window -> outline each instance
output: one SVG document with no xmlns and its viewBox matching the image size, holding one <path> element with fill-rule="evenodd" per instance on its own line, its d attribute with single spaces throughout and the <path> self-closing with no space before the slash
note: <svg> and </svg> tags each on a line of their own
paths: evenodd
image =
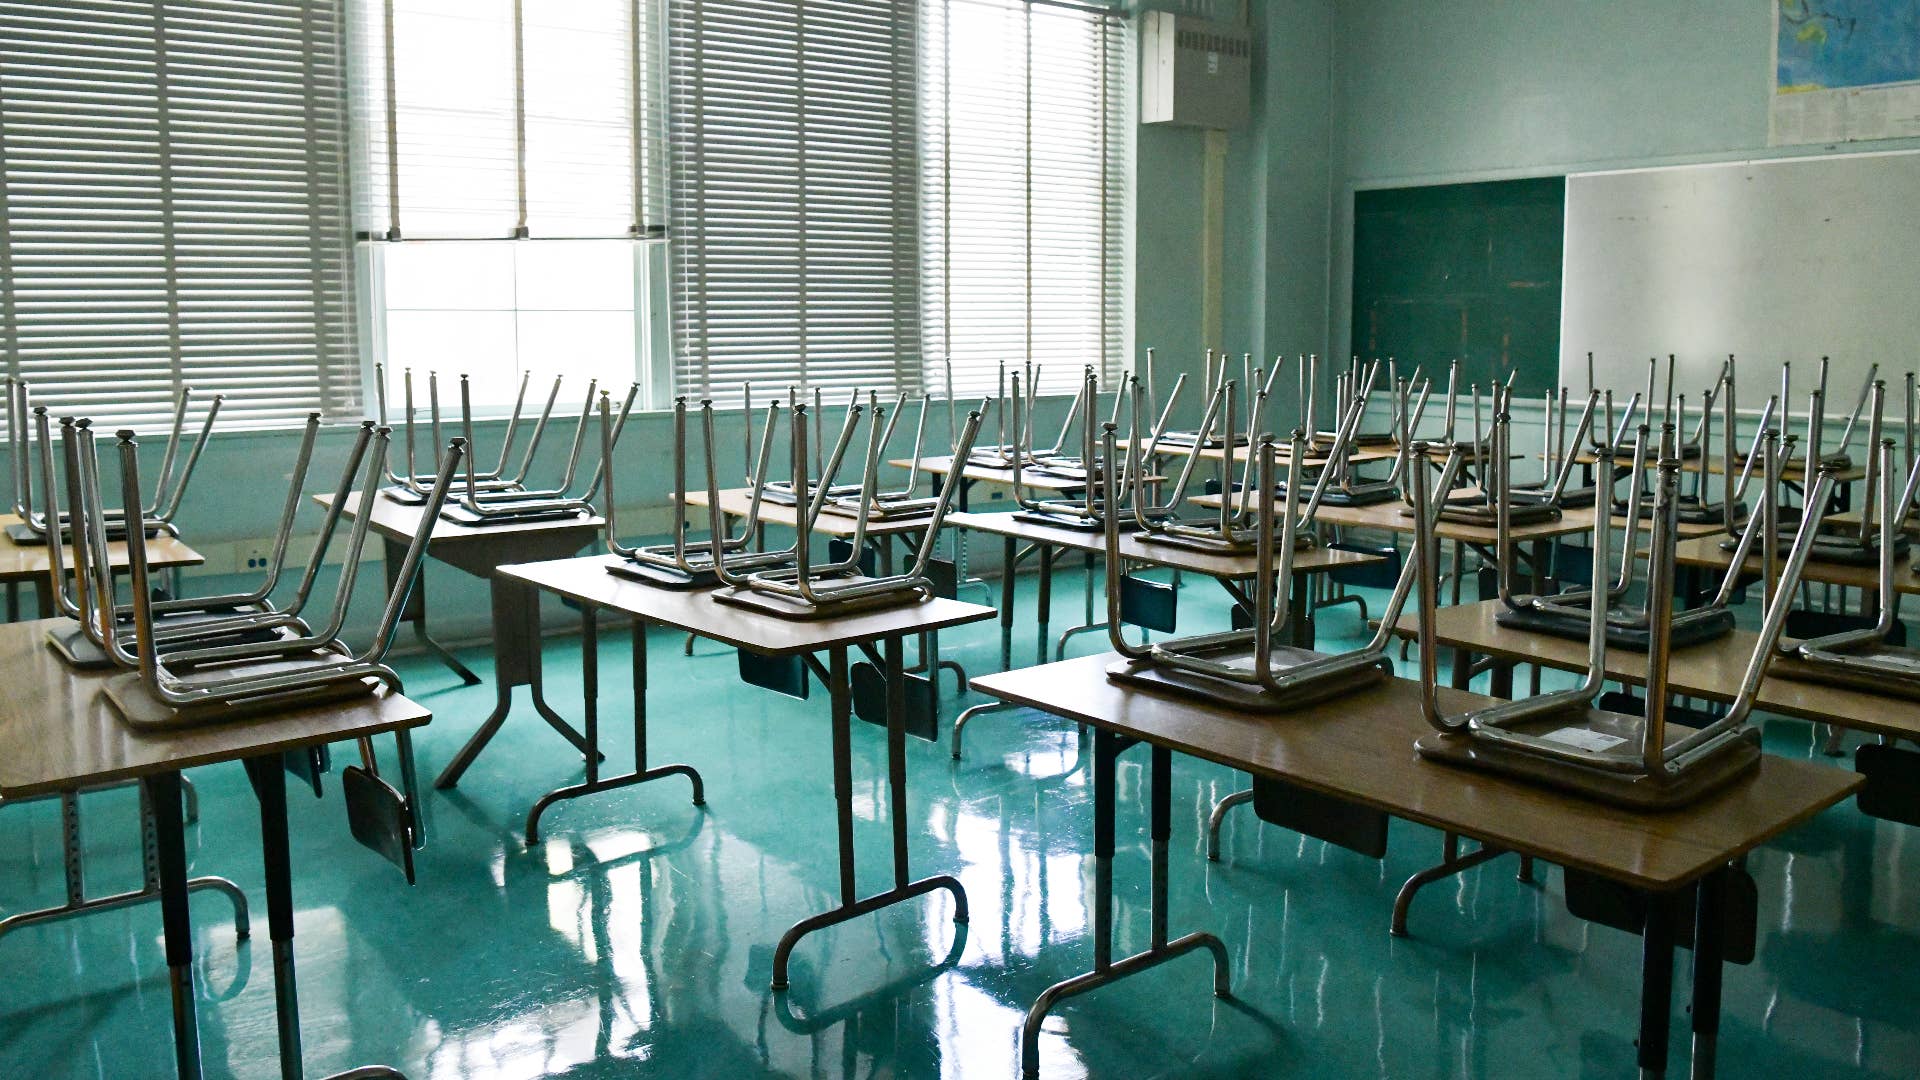
<svg viewBox="0 0 1920 1080">
<path fill-rule="evenodd" d="M 289 423 L 316 409 L 340 418 L 358 413 L 360 396 L 350 285 L 351 243 L 347 200 L 346 81 L 339 62 L 343 31 L 337 0 L 254 0 L 244 5 L 208 0 L 115 0 L 88 5 L 0 2 L 0 338 L 8 372 L 31 380 L 39 400 L 91 415 L 103 426 L 154 427 L 166 421 L 178 386 L 225 394 L 222 424 Z"/>
<path fill-rule="evenodd" d="M 920 361 L 917 111 L 920 0 L 668 0 L 672 306 L 677 392 L 737 403 L 743 383 L 883 390 L 915 381 Z"/>
<path fill-rule="evenodd" d="M 927 381 L 938 387 L 950 357 L 957 392 L 994 392 L 999 364 L 1040 363 L 1043 391 L 1073 393 L 1087 364 L 1109 377 L 1120 369 L 1124 348 L 1127 70 L 1124 27 L 1118 14 L 1104 9 L 1028 0 L 927 0 L 928 63 L 922 88 L 924 299 Z"/>
<path fill-rule="evenodd" d="M 949 357 L 960 393 L 991 392 L 1000 363 L 1041 362 L 1047 391 L 1073 393 L 1085 364 L 1111 375 L 1123 352 L 1126 64 L 1124 26 L 1117 12 L 1047 0 L 898 0 L 883 2 L 669 0 L 669 122 L 674 343 L 679 392 L 737 402 L 741 383 L 942 390 Z"/>
<path fill-rule="evenodd" d="M 556 374 L 569 377 L 556 411 L 576 411 L 591 377 L 620 399 L 650 353 L 648 316 L 663 285 L 654 239 L 662 233 L 662 189 L 657 9 L 653 0 L 356 0 L 355 116 L 360 122 L 358 219 L 369 244 L 375 355 L 387 362 L 390 398 L 397 402 L 404 369 L 414 368 L 417 393 L 423 394 L 426 370 L 441 372 L 443 408 L 457 409 L 457 375 L 471 373 L 475 406 L 492 412 L 511 405 L 523 374 L 532 374 L 529 409 L 537 408 Z"/>
</svg>

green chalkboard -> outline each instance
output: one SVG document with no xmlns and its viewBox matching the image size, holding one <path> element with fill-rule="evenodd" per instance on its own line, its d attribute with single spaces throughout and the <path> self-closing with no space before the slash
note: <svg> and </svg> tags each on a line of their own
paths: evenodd
<svg viewBox="0 0 1920 1080">
<path fill-rule="evenodd" d="M 1442 376 L 1449 360 L 1460 360 L 1461 388 L 1518 373 L 1513 383 L 1516 393 L 1535 397 L 1558 383 L 1565 189 L 1564 176 L 1478 183 L 1360 191 L 1355 193 L 1352 350 L 1364 359 L 1396 357 L 1403 373 L 1417 363 Z"/>
</svg>

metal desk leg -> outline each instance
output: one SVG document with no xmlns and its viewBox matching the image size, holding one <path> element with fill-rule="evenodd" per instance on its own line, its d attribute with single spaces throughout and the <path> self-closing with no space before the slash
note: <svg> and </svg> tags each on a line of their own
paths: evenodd
<svg viewBox="0 0 1920 1080">
<path fill-rule="evenodd" d="M 418 644 L 438 659 L 458 676 L 464 686 L 478 685 L 482 680 L 428 633 L 426 625 L 426 568 L 422 564 L 404 602 L 401 620 L 409 625 Z M 389 593 L 394 588 L 399 570 L 406 553 L 407 545 L 383 536 L 385 570 Z"/>
<path fill-rule="evenodd" d="M 1294 571 L 1290 585 L 1292 596 L 1290 603 L 1292 644 L 1301 649 L 1313 649 L 1316 637 L 1316 627 L 1311 591 L 1312 579 L 1309 573 Z"/>
<path fill-rule="evenodd" d="M 1016 589 L 1016 574 L 1018 559 L 1017 539 L 1012 536 L 1004 538 L 1000 616 L 1002 644 L 1002 670 L 1010 670 Z"/>
<path fill-rule="evenodd" d="M 1642 986 L 1638 1046 L 1639 1075 L 1644 1080 L 1665 1076 L 1669 1048 L 1676 919 L 1674 895 L 1653 894 L 1648 896 L 1647 916 L 1643 936 Z"/>
<path fill-rule="evenodd" d="M 1220 861 L 1220 832 L 1227 812 L 1237 806 L 1252 802 L 1254 795 L 1253 789 L 1249 788 L 1227 795 L 1214 805 L 1209 818 L 1207 837 L 1207 857 L 1209 861 Z"/>
<path fill-rule="evenodd" d="M 1531 549 L 1531 586 L 1535 596 L 1548 594 L 1549 588 L 1547 569 L 1556 541 L 1543 538 L 1535 541 Z M 1529 696 L 1539 696 L 1542 691 L 1542 667 L 1538 663 L 1530 665 L 1529 686 Z"/>
<path fill-rule="evenodd" d="M 1051 604 L 1052 578 L 1056 553 L 1052 545 L 1036 541 L 1039 577 L 1037 591 L 1037 618 L 1038 635 L 1036 664 L 1048 663 L 1049 627 Z"/>
<path fill-rule="evenodd" d="M 971 707 L 961 712 L 955 719 L 951 734 L 951 756 L 956 762 L 962 758 L 962 733 L 967 724 L 977 715 L 987 713 L 1012 710 L 1018 707 L 1015 703 L 1004 701 L 993 701 Z"/>
<path fill-rule="evenodd" d="M 283 1080 L 299 1080 L 304 1076 L 303 1053 L 293 947 L 294 928 L 285 777 L 279 754 L 247 759 L 245 764 L 260 807 L 263 863 L 274 976 L 278 1046 Z M 332 1080 L 370 1080 L 377 1077 L 404 1079 L 398 1071 L 382 1066 L 365 1066 L 337 1074 Z"/>
<path fill-rule="evenodd" d="M 959 880 L 947 874 L 910 881 L 907 851 L 906 760 L 902 639 L 897 635 L 884 640 L 886 674 L 888 773 L 895 883 L 890 890 L 859 899 L 855 882 L 850 731 L 852 707 L 846 646 L 830 648 L 828 683 L 832 702 L 832 750 L 838 838 L 841 906 L 798 921 L 782 936 L 773 956 L 771 989 L 777 992 L 788 989 L 788 967 L 792 950 L 805 935 L 819 929 L 844 922 L 921 895 L 944 889 L 954 896 L 954 923 L 965 924 L 968 919 L 967 897 Z"/>
<path fill-rule="evenodd" d="M 1473 656 L 1471 652 L 1462 648 L 1455 647 L 1450 649 L 1452 660 L 1452 688 L 1458 690 L 1468 690 L 1473 672 Z"/>
<path fill-rule="evenodd" d="M 1402 886 L 1395 898 L 1389 929 L 1392 936 L 1405 937 L 1410 906 L 1418 891 L 1427 885 L 1455 876 L 1483 863 L 1508 853 L 1503 849 L 1484 844 L 1463 856 L 1460 851 L 1458 834 L 1445 833 L 1443 859 L 1440 864 L 1412 875 Z M 1531 881 L 1531 859 L 1523 859 L 1520 880 Z"/>
<path fill-rule="evenodd" d="M 1151 747 L 1150 787 L 1151 896 L 1150 941 L 1148 949 L 1115 962 L 1112 958 L 1113 914 L 1113 867 L 1115 820 L 1115 758 L 1132 743 L 1102 728 L 1096 731 L 1094 772 L 1095 804 L 1094 969 L 1056 984 L 1044 990 L 1027 1013 L 1021 1032 L 1022 1076 L 1030 1080 L 1039 1074 L 1039 1033 L 1047 1015 L 1061 1002 L 1204 947 L 1214 956 L 1214 995 L 1220 998 L 1231 997 L 1228 958 L 1223 942 L 1210 933 L 1196 932 L 1168 941 L 1168 888 L 1170 821 L 1170 750 L 1159 746 Z"/>
<path fill-rule="evenodd" d="M 168 966 L 173 1017 L 176 1067 L 180 1080 L 198 1080 L 202 1076 L 192 966 L 191 925 L 179 771 L 159 773 L 142 779 L 144 797 L 153 810 L 155 824 L 152 855 L 160 888 L 165 953 Z"/>
<path fill-rule="evenodd" d="M 56 615 L 50 585 L 50 573 L 36 578 L 34 582 L 34 589 L 37 617 L 41 619 L 47 619 L 52 618 Z"/>
<path fill-rule="evenodd" d="M 1715 1074 L 1721 1005 L 1722 968 L 1725 932 L 1722 918 L 1726 901 L 1727 870 L 1723 868 L 1706 875 L 1699 884 L 1696 900 L 1692 997 L 1692 1021 L 1691 1074 L 1694 1080 L 1709 1080 Z"/>
<path fill-rule="evenodd" d="M 19 591 L 17 582 L 11 581 L 6 583 L 5 590 L 6 618 L 8 622 L 15 622 L 20 621 Z"/>
<path fill-rule="evenodd" d="M 588 748 L 585 783 L 552 790 L 536 802 L 528 813 L 524 839 L 529 848 L 539 843 L 539 822 L 543 813 L 555 803 L 595 793 L 628 787 L 669 776 L 685 776 L 691 781 L 693 805 L 705 806 L 703 781 L 698 772 L 687 764 L 674 764 L 652 768 L 647 766 L 646 713 L 648 670 L 646 625 L 640 620 L 632 620 L 632 685 L 635 768 L 631 773 L 602 779 L 599 773 L 600 752 L 597 697 L 599 680 L 598 662 L 597 607 L 583 604 L 582 668 L 583 676 L 583 721 Z"/>
<path fill-rule="evenodd" d="M 533 586 L 497 575 L 489 579 L 495 654 L 496 707 L 439 775 L 434 786 L 445 790 L 453 787 L 501 727 L 511 710 L 515 686 L 530 685 L 535 710 L 582 754 L 589 752 L 585 737 L 570 726 L 544 701 L 538 619 L 538 592 Z"/>
<path fill-rule="evenodd" d="M 25 926 L 157 900 L 162 896 L 156 859 L 156 821 L 151 801 L 142 787 L 139 806 L 143 854 L 143 875 L 141 888 L 92 899 L 86 895 L 80 792 L 60 793 L 65 902 L 56 906 L 17 913 L 0 920 L 0 936 Z M 225 895 L 233 905 L 236 939 L 245 940 L 251 934 L 247 900 L 240 888 L 229 880 L 211 875 L 186 879 L 185 887 L 189 893 L 209 889 Z M 189 783 L 181 777 L 186 809 L 184 820 L 189 823 L 197 819 Z"/>
</svg>

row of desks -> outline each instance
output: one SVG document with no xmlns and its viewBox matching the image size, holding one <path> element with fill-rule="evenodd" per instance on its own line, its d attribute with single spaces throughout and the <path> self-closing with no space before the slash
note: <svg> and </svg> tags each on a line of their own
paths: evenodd
<svg viewBox="0 0 1920 1080">
<path fill-rule="evenodd" d="M 1456 650 L 1454 684 L 1463 687 L 1473 656 L 1487 656 L 1509 670 L 1514 664 L 1535 664 L 1552 669 L 1582 673 L 1587 670 L 1587 642 L 1501 626 L 1496 619 L 1504 601 L 1495 599 L 1438 608 L 1435 621 L 1438 644 Z M 1783 677 L 1776 672 L 1762 681 L 1755 708 L 1768 712 L 1895 738 L 1920 738 L 1920 709 L 1905 701 L 1858 690 Z M 1735 630 L 1720 639 L 1673 649 L 1668 675 L 1670 691 L 1675 695 L 1725 703 L 1734 700 L 1758 637 L 1751 631 Z M 1646 653 L 1610 647 L 1605 660 L 1608 679 L 1640 687 L 1646 680 Z M 1417 636 L 1417 614 L 1404 613 L 1392 631 L 1409 641 Z M 1495 690 L 1510 689 L 1505 678 Z"/>
<path fill-rule="evenodd" d="M 1023 1071 L 1036 1074 L 1040 1025 L 1058 1002 L 1196 950 L 1209 950 L 1215 959 L 1213 993 L 1230 996 L 1225 948 L 1209 933 L 1170 937 L 1167 907 L 1170 757 L 1175 752 L 1211 761 L 1305 793 L 1437 828 L 1503 850 L 1575 868 L 1624 886 L 1646 897 L 1638 1047 L 1641 1076 L 1663 1076 L 1668 1065 L 1673 964 L 1680 914 L 1690 903 L 1694 913 L 1691 1012 L 1693 1076 L 1711 1076 L 1718 1034 L 1727 868 L 1743 855 L 1850 796 L 1863 781 L 1850 771 L 1768 756 L 1752 778 L 1678 812 L 1640 815 L 1492 775 L 1457 769 L 1418 758 L 1412 744 L 1424 731 L 1417 683 L 1394 679 L 1325 707 L 1279 716 L 1256 716 L 1130 689 L 1107 680 L 1108 654 L 975 678 L 974 687 L 984 693 L 1091 726 L 1098 732 L 1093 774 L 1095 803 L 1093 964 L 1088 972 L 1049 987 L 1034 1004 L 1022 1032 Z M 1135 742 L 1151 750 L 1152 932 L 1147 950 L 1118 960 L 1112 956 L 1115 758 Z M 1482 707 L 1492 700 L 1452 690 L 1442 696 L 1449 711 Z"/>
<path fill-rule="evenodd" d="M 1171 941 L 1165 933 L 1166 777 L 1175 750 L 1591 873 L 1647 893 L 1670 896 L 1714 878 L 1719 867 L 1847 795 L 1860 781 L 1850 773 L 1770 759 L 1755 779 L 1674 818 L 1626 815 L 1551 792 L 1421 762 L 1410 751 L 1420 725 L 1408 684 L 1397 682 L 1329 709 L 1279 719 L 1246 717 L 1124 689 L 1106 681 L 1100 656 L 975 679 L 984 694 L 1090 724 L 1097 730 L 1095 858 L 1107 871 L 1096 878 L 1095 970 L 1043 995 L 1029 1024 L 1027 1048 L 1052 1002 L 1195 947 L 1217 952 L 1216 992 L 1227 993 L 1223 951 L 1201 934 Z M 528 812 L 528 833 L 535 836 L 541 812 L 555 802 L 677 774 L 692 780 L 696 803 L 705 795 L 690 765 L 651 766 L 646 758 L 646 625 L 667 627 L 766 655 L 804 657 L 830 689 L 833 781 L 840 846 L 841 906 L 795 924 L 775 952 L 774 984 L 781 988 L 790 950 L 807 932 L 933 891 L 952 892 L 956 921 L 966 920 L 965 891 L 947 874 L 912 880 L 906 861 L 907 781 L 901 683 L 904 638 L 993 617 L 992 610 L 948 600 L 812 623 L 792 623 L 719 605 L 703 594 L 656 589 L 607 574 L 605 557 L 566 558 L 600 534 L 599 519 L 475 530 L 440 522 L 430 554 L 493 583 L 499 705 L 440 778 L 449 787 L 508 716 L 511 686 L 532 683 L 537 710 L 585 754 L 587 783 L 555 790 Z M 137 736 L 111 717 L 84 676 L 62 670 L 39 642 L 41 628 L 23 623 L 0 636 L 0 666 L 46 691 L 47 709 L 21 694 L 0 710 L 0 799 L 75 789 L 118 780 L 139 780 L 160 808 L 159 844 L 169 965 L 177 986 L 191 985 L 178 817 L 179 769 L 227 760 L 247 760 L 261 799 L 270 914 L 277 948 L 285 941 L 291 993 L 291 904 L 285 860 L 284 751 L 425 724 L 427 712 L 392 695 L 323 716 L 303 713 L 164 736 Z M 887 679 L 888 782 L 894 832 L 894 887 L 863 899 L 853 889 L 850 651 L 867 652 Z M 1117 962 L 1111 958 L 1113 759 L 1133 740 L 1153 745 L 1156 937 L 1147 955 Z M 638 758 L 631 772 L 606 777 L 599 772 L 597 626 L 602 611 L 634 622 L 634 727 Z M 585 732 L 575 732 L 540 698 L 539 591 L 567 597 L 584 609 Z M 1203 574 L 1231 585 L 1253 577 L 1252 562 L 1128 539 L 1127 557 Z M 1643 983 L 1642 1059 L 1665 1061 L 1665 1010 L 1651 1002 L 1671 979 L 1671 940 L 1663 951 L 1650 931 Z M 1065 550 L 1091 551 L 1104 546 L 1098 534 L 1017 523 L 1008 515 L 956 515 L 954 525 Z M 389 542 L 389 566 L 418 523 L 419 511 L 384 500 L 371 526 Z M 1296 588 L 1305 575 L 1371 558 L 1346 552 L 1312 551 L 1296 567 Z M 1702 1031 L 1717 1007 L 1717 980 L 1695 976 L 1695 1029 Z M 1396 503 L 1350 522 L 1404 531 Z M 177 1024 L 183 1076 L 192 1044 L 191 1007 Z M 281 1029 L 283 1055 L 298 1063 L 298 1015 Z M 769 524 L 791 524 L 792 509 L 765 505 L 761 514 Z M 1702 905 L 1702 941 L 1710 941 L 1715 905 Z M 878 535 L 916 530 L 909 521 L 868 528 Z"/>
</svg>

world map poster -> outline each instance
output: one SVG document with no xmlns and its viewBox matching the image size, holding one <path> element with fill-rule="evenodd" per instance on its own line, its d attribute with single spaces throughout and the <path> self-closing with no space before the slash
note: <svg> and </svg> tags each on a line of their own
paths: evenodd
<svg viewBox="0 0 1920 1080">
<path fill-rule="evenodd" d="M 1774 84 L 1770 112 L 1770 142 L 1776 145 L 1849 142 L 1920 136 L 1920 0 L 1774 0 Z"/>
</svg>

